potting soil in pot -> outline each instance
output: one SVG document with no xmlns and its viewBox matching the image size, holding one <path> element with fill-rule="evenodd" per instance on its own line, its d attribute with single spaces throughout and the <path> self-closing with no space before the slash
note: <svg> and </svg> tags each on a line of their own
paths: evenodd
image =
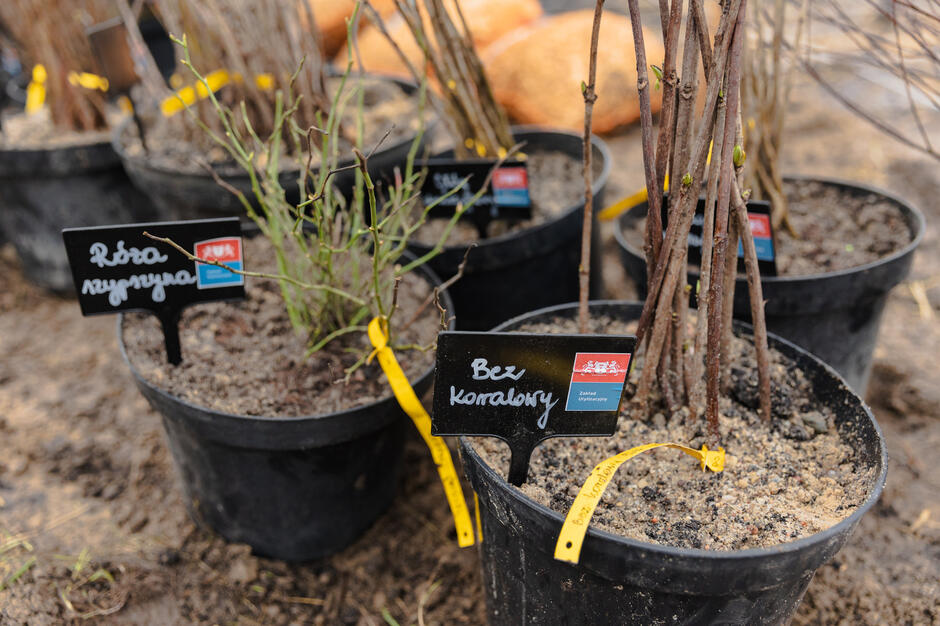
<svg viewBox="0 0 940 626">
<path fill-rule="evenodd" d="M 36 112 L 29 114 L 18 112 L 16 114 L 4 116 L 0 136 L 0 149 L 21 150 L 49 149 L 90 145 L 110 141 L 110 134 L 108 130 L 83 131 L 64 131 L 54 126 L 48 108 L 43 108 Z M 114 121 L 118 120 L 120 116 L 114 115 Z"/>
<path fill-rule="evenodd" d="M 354 333 L 331 343 L 310 357 L 305 355 L 306 341 L 292 329 L 278 286 L 275 281 L 246 277 L 246 301 L 195 305 L 184 310 L 179 326 L 183 361 L 178 367 L 167 364 L 158 320 L 153 315 L 130 314 L 124 326 L 124 340 L 129 360 L 145 379 L 185 401 L 223 412 L 247 415 L 287 417 L 330 413 L 364 405 L 390 395 L 390 388 L 377 363 L 361 366 L 346 384 L 344 369 L 354 364 L 370 343 L 364 333 Z M 393 317 L 393 333 L 410 319 L 430 294 L 430 286 L 417 275 L 407 274 L 401 282 L 398 295 L 398 310 Z M 426 346 L 434 343 L 439 327 L 440 313 L 432 303 L 413 324 L 392 337 L 399 343 Z M 247 269 L 255 271 L 273 271 L 271 244 L 261 237 L 244 240 Z M 434 358 L 432 351 L 404 350 L 395 352 L 407 376 L 413 380 L 428 369 Z"/>
<path fill-rule="evenodd" d="M 526 153 L 530 195 L 532 206 L 532 217 L 528 220 L 494 220 L 488 226 L 487 237 L 494 237 L 536 226 L 554 219 L 570 208 L 583 202 L 584 190 L 580 159 L 576 159 L 564 153 L 539 149 L 528 151 L 523 146 L 522 151 Z M 450 247 L 480 240 L 479 232 L 473 222 L 461 220 L 456 225 L 445 243 Z M 414 234 L 414 240 L 433 246 L 443 234 L 448 221 L 444 219 L 431 219 Z M 603 166 L 601 159 L 594 157 L 595 177 L 599 176 Z"/>
<path fill-rule="evenodd" d="M 233 162 L 225 149 L 217 145 L 188 119 L 180 119 L 188 114 L 184 110 L 172 117 L 154 116 L 145 129 L 148 150 L 145 154 L 135 127 L 131 127 L 122 137 L 127 155 L 131 157 L 146 157 L 150 165 L 176 171 L 202 174 L 206 170 L 196 155 L 203 155 L 220 174 L 240 174 L 244 171 Z M 418 129 L 418 94 L 408 94 L 395 82 L 364 78 L 363 110 L 364 152 L 367 153 L 388 133 L 381 146 L 386 148 L 412 136 Z M 343 139 L 339 146 L 339 156 L 350 155 L 356 130 L 357 95 L 352 95 L 346 105 L 340 131 Z M 327 90 L 331 99 L 340 86 L 341 78 L 327 78 Z M 284 157 L 281 161 L 282 170 L 297 169 L 297 161 Z M 183 140 L 179 134 L 183 125 L 192 136 L 191 141 Z M 347 79 L 345 88 L 350 94 L 356 79 L 352 76 Z M 319 143 L 314 148 L 313 163 L 319 163 Z"/>
<path fill-rule="evenodd" d="M 841 192 L 838 188 L 815 181 L 789 181 L 784 184 L 784 192 L 788 198 L 790 220 L 797 234 L 797 239 L 783 226 L 775 230 L 778 274 L 782 276 L 802 276 L 842 270 L 876 261 L 906 246 L 911 240 L 910 229 L 896 204 L 888 199 L 872 194 L 858 195 Z M 642 249 L 646 218 L 633 222 L 633 227 L 623 231 L 627 241 L 638 249 Z"/>
<path fill-rule="evenodd" d="M 813 399 L 808 382 L 786 357 L 771 349 L 773 419 L 769 428 L 757 415 L 757 383 L 752 344 L 736 337 L 731 347 L 732 379 L 730 394 L 720 402 L 722 443 L 727 455 L 723 473 L 702 472 L 696 462 L 678 451 L 658 449 L 639 455 L 621 466 L 611 481 L 591 521 L 593 527 L 642 541 L 685 548 L 732 550 L 771 546 L 811 535 L 847 518 L 866 498 L 876 477 L 872 470 L 860 469 L 854 450 L 841 440 L 833 425 L 833 413 Z M 624 400 L 614 437 L 566 437 L 547 440 L 534 449 L 527 481 L 520 489 L 526 496 L 565 516 L 581 486 L 597 463 L 629 448 L 647 443 L 674 442 L 698 448 L 706 442 L 703 419 L 689 419 L 687 408 L 671 414 L 660 409 L 649 421 L 637 419 L 629 401 Z M 505 476 L 509 465 L 508 446 L 493 438 L 474 438 L 474 445 L 485 462 Z M 518 329 L 527 332 L 578 332 L 574 320 L 560 321 L 555 325 L 529 324 Z M 631 333 L 632 329 L 608 318 L 594 318 L 591 333 Z M 653 397 L 650 406 L 663 407 L 660 398 Z M 642 368 L 642 357 L 635 366 Z"/>
</svg>

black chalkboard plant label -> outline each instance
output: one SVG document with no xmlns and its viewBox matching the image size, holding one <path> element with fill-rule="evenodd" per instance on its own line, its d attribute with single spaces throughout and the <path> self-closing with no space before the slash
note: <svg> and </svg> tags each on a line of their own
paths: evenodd
<svg viewBox="0 0 940 626">
<path fill-rule="evenodd" d="M 528 173 L 525 160 L 506 161 L 494 170 L 499 161 L 492 159 L 455 160 L 451 159 L 430 159 L 425 164 L 427 174 L 422 189 L 422 198 L 425 206 L 433 206 L 427 215 L 432 218 L 452 218 L 459 205 L 467 207 L 461 218 L 471 221 L 480 229 L 482 238 L 490 221 L 498 219 L 513 220 L 531 220 L 532 212 Z M 492 170 L 492 175 L 487 190 L 474 203 L 472 197 L 482 190 Z M 461 184 L 466 178 L 466 182 L 457 193 L 449 193 Z"/>
<path fill-rule="evenodd" d="M 771 208 L 769 202 L 752 200 L 747 203 L 747 211 L 750 230 L 754 241 L 760 274 L 764 276 L 777 276 L 776 255 L 771 220 Z M 705 200 L 700 197 L 688 236 L 689 263 L 701 264 L 702 235 L 704 222 L 704 208 Z M 744 258 L 743 245 L 739 240 L 737 252 L 739 271 L 744 271 Z M 665 197 L 662 212 L 662 221 L 664 229 L 668 222 Z"/>
<path fill-rule="evenodd" d="M 144 232 L 172 240 L 198 258 L 216 262 L 238 271 L 245 270 L 239 218 L 227 218 L 64 229 L 62 234 L 82 314 L 86 316 L 131 311 L 150 311 L 161 320 L 169 363 L 178 364 L 181 360 L 177 323 L 181 310 L 188 305 L 200 302 L 241 299 L 245 298 L 244 277 L 223 267 L 190 260 L 167 244 L 145 237 Z"/>
<path fill-rule="evenodd" d="M 622 335 L 576 335 L 519 333 L 493 333 L 450 331 L 439 334 L 432 422 L 432 435 L 495 436 L 507 441 L 512 453 L 509 482 L 520 486 L 525 480 L 532 449 L 542 440 L 559 436 L 610 436 L 614 434 L 624 386 L 635 345 L 635 337 Z"/>
</svg>

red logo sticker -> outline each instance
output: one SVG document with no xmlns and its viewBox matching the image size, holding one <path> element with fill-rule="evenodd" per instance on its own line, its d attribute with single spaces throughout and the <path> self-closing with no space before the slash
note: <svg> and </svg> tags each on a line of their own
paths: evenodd
<svg viewBox="0 0 940 626">
<path fill-rule="evenodd" d="M 241 239 L 237 237 L 221 238 L 199 242 L 195 244 L 195 256 L 203 259 L 217 261 L 224 263 L 236 262 L 241 260 Z"/>
<path fill-rule="evenodd" d="M 571 382 L 620 383 L 625 381 L 629 366 L 631 355 L 618 353 L 577 353 L 575 359 Z"/>
<path fill-rule="evenodd" d="M 494 189 L 527 189 L 527 172 L 525 167 L 504 167 L 496 170 L 493 174 L 492 185 Z"/>
<path fill-rule="evenodd" d="M 748 217 L 749 225 L 753 238 L 771 238 L 770 222 L 770 218 L 768 215 L 756 214 L 749 214 Z"/>
</svg>

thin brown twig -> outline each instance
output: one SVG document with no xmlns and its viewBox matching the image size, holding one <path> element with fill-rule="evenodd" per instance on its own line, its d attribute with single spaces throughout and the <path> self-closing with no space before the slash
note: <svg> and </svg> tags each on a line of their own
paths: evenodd
<svg viewBox="0 0 940 626">
<path fill-rule="evenodd" d="M 732 42 L 728 64 L 728 77 L 725 91 L 727 99 L 723 142 L 725 146 L 722 156 L 715 226 L 715 238 L 712 268 L 721 268 L 725 266 L 726 249 L 728 245 L 728 219 L 733 171 L 732 150 L 727 149 L 732 146 L 736 135 L 736 122 L 738 115 L 741 57 L 744 34 L 744 16 L 746 12 L 746 0 L 742 0 L 732 35 Z M 718 402 L 720 378 L 721 342 L 723 331 L 723 312 L 724 280 L 716 279 L 711 282 L 709 293 L 709 313 L 706 358 L 706 418 L 710 437 L 715 444 L 720 439 Z M 729 271 L 725 267 L 725 276 Z M 733 249 L 730 254 L 736 255 Z"/>
<path fill-rule="evenodd" d="M 637 89 L 641 115 L 641 140 L 644 155 L 654 155 L 652 132 L 652 113 L 650 99 L 646 52 L 641 17 L 637 0 L 627 0 L 631 21 L 637 72 Z M 644 246 L 648 267 L 655 267 L 660 255 L 662 243 L 662 224 L 660 211 L 662 199 L 662 190 L 657 185 L 656 166 L 652 159 L 644 159 L 644 171 L 647 193 L 647 202 L 648 206 L 646 236 Z M 648 294 L 654 297 L 653 290 L 648 288 Z M 642 336 L 638 331 L 638 341 L 642 342 Z M 648 274 L 650 286 L 652 283 L 652 275 Z"/>
<path fill-rule="evenodd" d="M 584 207 L 582 223 L 581 250 L 581 260 L 579 268 L 579 306 L 578 311 L 579 329 L 582 334 L 587 332 L 589 312 L 588 304 L 591 266 L 591 241 L 593 225 L 593 173 L 592 158 L 593 148 L 591 140 L 592 134 L 592 117 L 594 104 L 597 99 L 596 86 L 597 52 L 600 26 L 603 12 L 604 0 L 597 0 L 594 12 L 590 48 L 588 80 L 582 90 L 585 110 L 584 117 L 582 157 L 582 169 L 584 184 Z"/>
<path fill-rule="evenodd" d="M 478 245 L 476 242 L 472 242 L 467 248 L 455 274 L 436 287 L 429 296 L 425 299 L 412 316 L 406 323 L 402 325 L 400 330 L 403 331 L 411 326 L 420 316 L 429 305 L 437 299 L 439 293 L 447 289 L 458 281 L 464 274 L 465 269 L 470 251 Z"/>
</svg>

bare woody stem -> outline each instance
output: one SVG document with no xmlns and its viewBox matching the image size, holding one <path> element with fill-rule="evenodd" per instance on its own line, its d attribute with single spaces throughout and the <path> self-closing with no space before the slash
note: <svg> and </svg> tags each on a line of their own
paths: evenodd
<svg viewBox="0 0 940 626">
<path fill-rule="evenodd" d="M 673 0 L 671 5 L 665 38 L 665 51 L 662 72 L 662 104 L 656 154 L 656 189 L 663 189 L 668 166 L 674 147 L 673 143 L 677 138 L 677 133 L 673 132 L 676 119 L 676 90 L 678 82 L 678 75 L 676 69 L 676 59 L 678 51 L 678 43 L 681 24 L 681 14 L 682 2 L 678 0 Z"/>
<path fill-rule="evenodd" d="M 696 170 L 691 172 L 693 181 L 702 180 L 709 145 L 712 139 L 713 119 L 721 91 L 723 71 L 730 42 L 729 36 L 740 9 L 741 0 L 732 0 L 726 10 L 715 36 L 715 55 L 716 59 L 711 76 L 708 80 L 705 109 L 701 119 L 705 120 L 697 132 L 690 164 Z M 654 312 L 660 288 L 667 273 L 668 256 L 661 255 L 655 263 L 651 265 L 648 258 L 647 273 L 653 277 L 649 282 L 648 295 L 637 328 L 638 344 L 642 344 Z M 663 240 L 667 242 L 674 241 L 679 231 L 679 220 L 671 220 L 667 226 Z M 694 209 L 693 199 L 696 194 L 686 195 L 686 202 L 680 202 L 679 213 L 689 219 L 688 212 Z M 652 155 L 652 147 L 648 150 L 644 146 L 644 155 Z M 652 156 L 645 157 L 643 162 L 652 161 Z"/>
<path fill-rule="evenodd" d="M 595 90 L 596 82 L 597 52 L 601 20 L 605 0 L 597 0 L 594 12 L 590 51 L 588 80 L 582 89 L 585 107 L 583 139 L 584 212 L 582 226 L 581 259 L 579 270 L 579 329 L 582 334 L 587 332 L 589 310 L 588 305 L 591 264 L 591 243 L 593 224 L 593 173 L 591 136 L 593 107 L 597 97 Z"/>
<path fill-rule="evenodd" d="M 652 133 L 652 115 L 650 99 L 646 52 L 641 17 L 637 0 L 628 0 L 628 5 L 632 28 L 636 61 L 638 95 L 641 114 L 641 133 L 643 153 L 651 158 L 644 158 L 644 169 L 648 201 L 648 206 L 645 250 L 648 267 L 653 268 L 660 256 L 662 237 L 661 206 L 663 190 L 657 186 L 656 167 L 651 157 L 654 153 Z M 649 294 L 653 296 L 653 289 L 648 289 Z M 638 340 L 642 341 L 642 337 L 638 334 Z M 653 276 L 649 276 L 650 282 Z"/>
<path fill-rule="evenodd" d="M 762 419 L 769 422 L 771 416 L 771 402 L 769 352 L 761 282 L 754 240 L 749 228 L 746 206 L 736 181 L 732 185 L 732 200 L 733 214 L 737 224 L 743 247 L 752 317 L 758 374 L 760 411 Z"/>
<path fill-rule="evenodd" d="M 742 0 L 733 31 L 725 93 L 727 102 L 726 106 L 722 158 L 715 226 L 715 235 L 712 268 L 724 268 L 728 235 L 727 231 L 732 179 L 734 175 L 732 159 L 732 150 L 728 149 L 734 143 L 739 102 L 741 55 L 744 32 L 744 18 L 746 11 L 746 0 Z M 709 302 L 706 360 L 706 418 L 711 439 L 715 442 L 719 441 L 718 402 L 719 393 L 724 280 L 717 277 L 711 283 L 708 296 Z"/>
</svg>

